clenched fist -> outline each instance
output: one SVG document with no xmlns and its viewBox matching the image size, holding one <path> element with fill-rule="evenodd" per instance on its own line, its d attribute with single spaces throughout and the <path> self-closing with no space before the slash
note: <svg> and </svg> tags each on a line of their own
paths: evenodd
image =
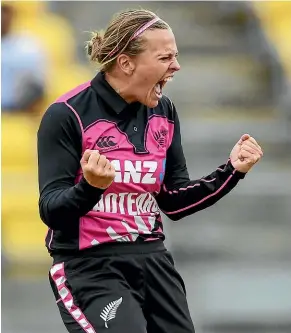
<svg viewBox="0 0 291 333">
<path fill-rule="evenodd" d="M 232 164 L 235 169 L 243 173 L 247 173 L 253 166 L 255 164 L 260 160 L 263 155 L 263 152 L 261 148 L 254 138 L 247 134 L 244 134 L 237 143 L 232 150 L 230 155 L 230 159 Z"/>
<path fill-rule="evenodd" d="M 105 189 L 109 187 L 112 183 L 115 177 L 115 172 L 114 168 L 104 155 L 100 155 L 97 150 L 86 150 L 84 153 L 82 158 L 80 162 L 83 172 L 84 177 L 90 185 L 100 189 Z"/>
</svg>

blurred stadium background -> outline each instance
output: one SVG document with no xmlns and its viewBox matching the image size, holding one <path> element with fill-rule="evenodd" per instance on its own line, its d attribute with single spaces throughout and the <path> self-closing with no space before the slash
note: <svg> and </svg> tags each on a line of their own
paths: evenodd
<svg viewBox="0 0 291 333">
<path fill-rule="evenodd" d="M 210 172 L 225 161 L 233 145 L 242 133 L 251 133 L 264 148 L 265 157 L 229 196 L 213 207 L 175 224 L 165 219 L 168 246 L 173 252 L 177 266 L 186 282 L 190 307 L 198 333 L 291 333 L 291 325 L 291 125 L 291 2 L 164 2 L 48 2 L 2 2 L 1 46 L 2 170 L 2 333 L 65 333 L 46 278 L 51 262 L 44 246 L 45 228 L 38 215 L 38 199 L 36 149 L 36 133 L 41 115 L 54 99 L 71 88 L 91 78 L 96 70 L 85 58 L 84 43 L 90 36 L 85 32 L 104 27 L 114 12 L 127 8 L 141 6 L 155 11 L 171 25 L 176 35 L 182 68 L 173 83 L 168 85 L 167 93 L 175 103 L 180 115 L 185 152 L 191 176 L 197 178 Z"/>
</svg>

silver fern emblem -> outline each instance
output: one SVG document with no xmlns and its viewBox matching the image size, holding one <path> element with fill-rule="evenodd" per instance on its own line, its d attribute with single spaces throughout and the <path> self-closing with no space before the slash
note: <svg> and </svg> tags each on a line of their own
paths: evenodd
<svg viewBox="0 0 291 333">
<path fill-rule="evenodd" d="M 118 308 L 122 302 L 122 296 L 121 298 L 115 301 L 110 302 L 102 311 L 100 316 L 105 322 L 105 327 L 108 328 L 108 324 L 107 326 L 108 321 L 109 321 L 115 318 L 116 317 L 116 313 Z"/>
</svg>

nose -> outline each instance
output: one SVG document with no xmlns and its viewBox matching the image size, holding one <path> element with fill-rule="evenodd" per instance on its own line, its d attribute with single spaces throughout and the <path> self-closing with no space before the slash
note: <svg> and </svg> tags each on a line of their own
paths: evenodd
<svg viewBox="0 0 291 333">
<path fill-rule="evenodd" d="M 171 70 L 175 71 L 179 71 L 181 68 L 181 67 L 177 59 L 175 57 L 175 59 L 172 63 L 170 67 Z"/>
</svg>

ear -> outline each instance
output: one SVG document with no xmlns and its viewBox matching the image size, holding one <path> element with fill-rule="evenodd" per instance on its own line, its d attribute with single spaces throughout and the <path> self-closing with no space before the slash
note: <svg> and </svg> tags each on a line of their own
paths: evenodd
<svg viewBox="0 0 291 333">
<path fill-rule="evenodd" d="M 135 64 L 132 58 L 129 56 L 125 54 L 120 54 L 116 59 L 118 67 L 127 75 L 132 75 L 133 72 L 135 68 Z"/>
</svg>

